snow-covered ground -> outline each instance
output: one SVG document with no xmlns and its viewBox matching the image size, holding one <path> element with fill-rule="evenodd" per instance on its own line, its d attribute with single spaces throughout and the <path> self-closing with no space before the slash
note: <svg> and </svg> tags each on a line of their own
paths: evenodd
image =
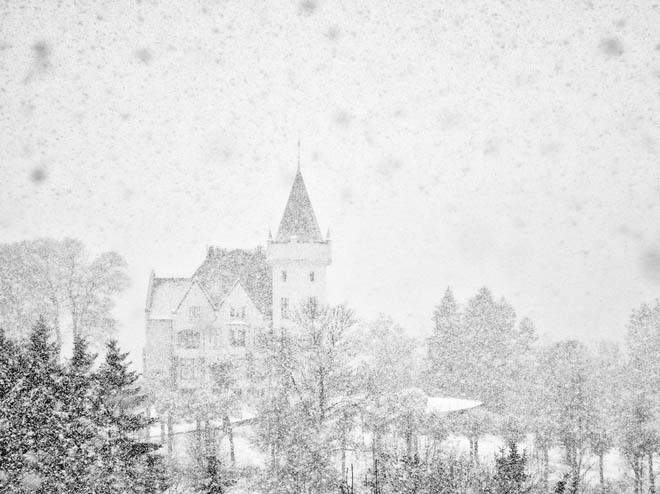
<svg viewBox="0 0 660 494">
<path fill-rule="evenodd" d="M 240 468 L 263 466 L 267 456 L 255 446 L 253 428 L 248 422 L 234 427 L 234 442 L 236 466 Z M 346 453 L 346 464 L 350 474 L 350 467 L 352 464 L 355 483 L 361 482 L 372 464 L 370 449 L 371 437 L 368 432 L 358 433 L 358 448 Z M 174 425 L 173 446 L 174 457 L 182 460 L 189 457 L 191 447 L 195 440 L 195 423 L 179 423 Z M 479 454 L 480 462 L 485 465 L 493 465 L 495 458 L 504 446 L 504 442 L 498 437 L 491 435 L 486 435 L 479 440 Z M 625 461 L 618 451 L 612 450 L 605 457 L 604 468 L 605 478 L 612 480 L 620 479 L 629 471 Z M 442 451 L 455 455 L 469 455 L 469 442 L 466 437 L 452 435 L 440 444 Z M 560 479 L 566 470 L 563 460 L 563 452 L 559 447 L 550 452 L 550 481 Z M 535 465 L 540 465 L 540 452 L 535 449 L 531 435 L 519 444 L 519 452 L 525 452 L 533 469 Z M 594 485 L 598 482 L 598 458 L 590 454 L 585 461 L 586 474 L 585 481 Z M 221 454 L 227 462 L 229 458 L 229 442 L 227 436 L 219 432 Z M 156 425 L 151 428 L 151 441 L 160 442 L 160 427 Z M 422 455 L 426 444 L 425 437 L 419 437 L 419 450 Z M 161 450 L 166 454 L 166 442 Z"/>
</svg>

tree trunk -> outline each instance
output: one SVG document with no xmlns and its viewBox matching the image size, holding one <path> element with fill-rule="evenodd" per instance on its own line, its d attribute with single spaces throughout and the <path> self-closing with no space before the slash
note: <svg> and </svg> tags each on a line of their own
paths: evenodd
<svg viewBox="0 0 660 494">
<path fill-rule="evenodd" d="M 474 442 L 472 437 L 469 437 L 469 448 L 470 460 L 473 466 L 474 464 L 475 466 L 474 451 Z"/>
<path fill-rule="evenodd" d="M 548 485 L 549 469 L 549 448 L 545 446 L 542 450 L 543 458 L 542 456 L 543 467 L 542 478 L 543 482 L 544 490 L 547 490 Z"/>
<path fill-rule="evenodd" d="M 199 452 L 200 450 L 201 452 L 202 444 L 202 433 L 201 420 L 199 419 L 195 419 L 195 428 L 196 444 Z"/>
<path fill-rule="evenodd" d="M 598 454 L 599 464 L 599 477 L 601 489 L 601 494 L 605 494 L 605 490 L 604 469 L 604 452 L 603 454 L 602 452 Z"/>
<path fill-rule="evenodd" d="M 479 457 L 479 438 L 475 436 L 474 441 L 474 453 L 475 465 L 479 467 L 480 462 Z"/>
<path fill-rule="evenodd" d="M 372 434 L 372 459 L 374 472 L 376 472 L 377 467 L 378 455 L 378 434 L 377 430 L 374 430 Z"/>
<path fill-rule="evenodd" d="M 233 433 L 233 428 L 229 416 L 225 415 L 223 418 L 223 425 L 228 437 L 230 449 L 230 459 L 232 466 L 235 466 L 235 451 Z"/>
<path fill-rule="evenodd" d="M 635 488 L 635 494 L 642 494 L 643 492 L 642 471 L 640 457 L 639 455 L 635 455 L 632 462 L 633 466 L 633 470 L 635 478 L 634 480 Z"/>
<path fill-rule="evenodd" d="M 566 462 L 570 469 L 568 487 L 570 493 L 576 493 L 579 486 L 579 477 L 578 454 L 577 448 L 574 441 L 568 440 L 564 442 L 566 453 Z"/>
<path fill-rule="evenodd" d="M 150 440 L 150 433 L 151 425 L 147 425 L 144 430 L 144 438 L 145 442 L 149 442 Z M 147 419 L 150 420 L 151 418 L 151 408 L 150 404 L 147 404 L 146 410 L 145 414 Z"/>
<path fill-rule="evenodd" d="M 210 420 L 206 420 L 204 426 L 204 443 L 205 450 L 208 454 L 206 455 L 211 454 L 213 441 L 212 440 L 212 428 L 209 421 Z"/>
<path fill-rule="evenodd" d="M 409 415 L 406 420 L 407 421 L 405 433 L 406 449 L 408 457 L 412 457 L 413 453 L 413 430 L 412 419 Z"/>
<path fill-rule="evenodd" d="M 322 426 L 323 422 L 325 418 L 326 396 L 325 385 L 325 373 L 322 367 L 319 372 L 319 427 Z"/>
<path fill-rule="evenodd" d="M 159 420 L 160 428 L 160 442 L 161 446 L 164 446 L 166 441 L 166 424 L 162 416 L 161 416 Z"/>
<path fill-rule="evenodd" d="M 653 454 L 651 451 L 648 455 L 648 459 L 649 479 L 649 494 L 655 494 L 654 472 L 653 465 Z"/>
<path fill-rule="evenodd" d="M 341 462 L 342 476 L 346 471 L 346 459 L 347 437 L 347 423 L 346 416 L 344 413 L 344 420 L 342 424 L 341 435 Z"/>
<path fill-rule="evenodd" d="M 173 452 L 173 419 L 171 413 L 168 413 L 167 420 L 167 444 L 168 456 L 172 458 Z"/>
</svg>

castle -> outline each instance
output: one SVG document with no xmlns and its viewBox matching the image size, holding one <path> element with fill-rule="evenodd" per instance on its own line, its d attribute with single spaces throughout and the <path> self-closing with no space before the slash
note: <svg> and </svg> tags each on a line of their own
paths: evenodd
<svg viewBox="0 0 660 494">
<path fill-rule="evenodd" d="M 323 239 L 299 166 L 275 238 L 269 233 L 266 250 L 259 246 L 253 250 L 209 248 L 205 260 L 190 278 L 158 278 L 151 272 L 145 310 L 146 322 L 146 342 L 144 350 L 144 375 L 146 380 L 174 383 L 178 389 L 193 389 L 209 379 L 209 368 L 213 363 L 228 360 L 236 367 L 249 373 L 255 350 L 255 338 L 258 332 L 267 328 L 288 328 L 292 311 L 303 304 L 325 304 L 326 267 L 331 263 L 331 245 L 328 233 Z"/>
</svg>

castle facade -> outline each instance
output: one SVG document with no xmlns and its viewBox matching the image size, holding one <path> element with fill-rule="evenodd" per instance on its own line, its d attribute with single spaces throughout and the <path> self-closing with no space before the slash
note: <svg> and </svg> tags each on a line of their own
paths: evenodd
<svg viewBox="0 0 660 494">
<path fill-rule="evenodd" d="M 266 248 L 228 250 L 211 246 L 202 264 L 190 278 L 160 278 L 151 272 L 145 310 L 146 326 L 146 342 L 144 350 L 144 378 L 149 382 L 173 383 L 177 389 L 194 389 L 211 378 L 209 370 L 214 363 L 227 362 L 249 375 L 254 356 L 256 337 L 260 330 L 289 328 L 294 310 L 305 304 L 326 304 L 326 270 L 331 261 L 331 244 L 328 234 L 323 238 L 311 204 L 301 172 L 298 167 L 276 236 L 269 234 Z"/>
</svg>

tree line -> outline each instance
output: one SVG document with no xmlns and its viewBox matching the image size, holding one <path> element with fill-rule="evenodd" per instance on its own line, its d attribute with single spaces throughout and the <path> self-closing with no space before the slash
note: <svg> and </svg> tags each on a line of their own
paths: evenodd
<svg viewBox="0 0 660 494">
<path fill-rule="evenodd" d="M 433 333 L 425 342 L 412 338 L 387 316 L 369 324 L 360 324 L 346 307 L 301 310 L 295 315 L 298 331 L 287 334 L 273 333 L 265 339 L 263 364 L 268 393 L 260 398 L 259 445 L 270 457 L 260 487 L 266 492 L 330 492 L 337 478 L 346 479 L 348 452 L 357 451 L 372 459 L 365 478 L 359 481 L 373 492 L 519 492 L 509 485 L 502 490 L 493 490 L 504 467 L 514 470 L 524 463 L 524 480 L 517 485 L 521 492 L 635 492 L 655 493 L 655 460 L 660 449 L 660 372 L 660 301 L 635 309 L 626 328 L 625 346 L 603 341 L 589 346 L 574 339 L 542 344 L 530 319 L 517 317 L 513 308 L 504 298 L 496 299 L 487 288 L 482 288 L 462 306 L 448 289 L 433 314 Z M 423 410 L 428 396 L 450 396 L 482 400 L 484 406 L 455 417 L 435 417 Z M 499 437 L 505 446 L 493 464 L 480 465 L 479 443 L 487 435 Z M 448 456 L 442 442 L 452 435 L 465 436 L 469 442 L 467 458 Z M 616 480 L 606 476 L 606 455 L 612 451 L 624 460 L 628 472 Z M 521 444 L 531 442 L 530 454 L 517 452 Z M 407 490 L 399 483 L 406 478 Z M 420 488 L 409 489 L 417 481 Z M 429 479 L 442 473 L 446 477 Z"/>
<path fill-rule="evenodd" d="M 535 448 L 541 453 L 541 481 L 547 486 L 550 448 L 562 449 L 568 492 L 584 492 L 584 480 L 592 457 L 596 457 L 600 493 L 610 488 L 605 479 L 604 456 L 615 448 L 625 459 L 632 474 L 631 485 L 625 489 L 638 494 L 655 491 L 654 459 L 659 450 L 660 415 L 657 366 L 660 359 L 660 300 L 651 305 L 645 304 L 633 311 L 626 329 L 625 347 L 609 342 L 599 342 L 591 347 L 573 339 L 544 345 L 538 344 L 532 324 L 523 318 L 516 326 L 512 318 L 513 310 L 504 299 L 495 301 L 487 289 L 482 289 L 461 308 L 449 289 L 435 312 L 435 330 L 429 341 L 429 380 L 443 392 L 479 395 L 486 405 L 484 417 L 476 417 L 471 440 L 477 445 L 480 436 L 487 432 L 498 434 L 508 442 L 520 441 L 526 434 L 532 434 Z"/>
<path fill-rule="evenodd" d="M 292 331 L 263 330 L 248 376 L 230 360 L 220 360 L 209 368 L 210 377 L 195 390 L 184 393 L 170 380 L 149 384 L 141 391 L 115 341 L 104 349 L 104 361 L 96 366 L 85 336 L 101 341 L 113 333 L 111 310 L 115 297 L 126 284 L 125 262 L 112 252 L 91 260 L 76 241 L 38 241 L 0 246 L 1 358 L 0 486 L 11 486 L 13 492 L 123 492 L 82 489 L 106 479 L 153 479 L 148 483 L 116 488 L 137 492 L 231 491 L 237 483 L 259 492 L 465 493 L 470 492 L 655 493 L 656 460 L 660 445 L 660 372 L 660 301 L 633 309 L 622 344 L 603 342 L 588 345 L 575 339 L 542 343 L 531 320 L 518 317 L 512 305 L 484 288 L 460 304 L 448 288 L 432 314 L 432 332 L 427 339 L 412 338 L 399 324 L 384 315 L 371 322 L 360 322 L 350 308 L 305 306 L 294 311 Z M 237 469 L 232 417 L 246 406 L 255 410 L 254 446 L 264 454 L 264 463 L 254 470 Z M 424 409 L 429 396 L 450 396 L 480 400 L 483 407 L 452 417 L 440 417 Z M 171 434 L 175 422 L 196 423 L 189 450 L 193 466 L 175 461 Z M 159 452 L 141 436 L 152 421 L 143 414 L 146 409 L 155 410 L 165 442 Z M 486 436 L 498 436 L 505 446 L 496 457 L 484 463 L 480 446 Z M 624 460 L 627 473 L 618 479 L 608 478 L 606 456 L 614 451 Z M 65 361 L 60 354 L 63 327 L 73 329 L 74 353 Z M 447 450 L 446 439 L 453 436 L 467 437 L 467 452 Z M 219 452 L 223 441 L 229 449 L 227 458 Z M 42 311 L 44 316 L 37 325 L 29 326 Z"/>
</svg>

